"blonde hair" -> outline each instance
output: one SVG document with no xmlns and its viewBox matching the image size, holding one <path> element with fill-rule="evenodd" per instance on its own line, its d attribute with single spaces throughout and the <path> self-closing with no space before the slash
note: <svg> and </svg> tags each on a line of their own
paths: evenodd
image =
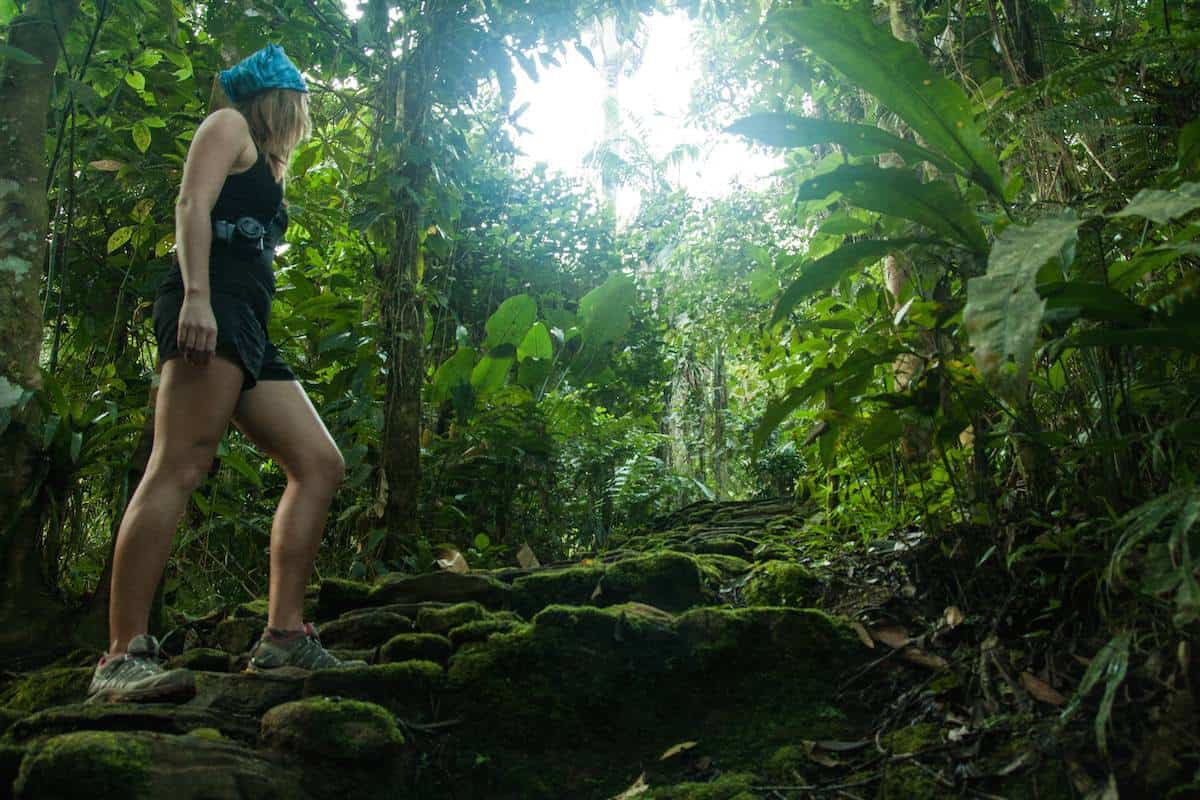
<svg viewBox="0 0 1200 800">
<path fill-rule="evenodd" d="M 266 154 L 271 164 L 273 173 L 280 179 L 285 177 L 293 153 L 298 144 L 309 136 L 311 129 L 307 93 L 289 89 L 268 89 L 257 93 L 239 103 L 232 103 L 222 90 L 219 81 L 215 81 L 210 105 L 212 111 L 224 107 L 232 107 L 238 110 L 247 120 L 252 139 L 259 151 Z"/>
</svg>

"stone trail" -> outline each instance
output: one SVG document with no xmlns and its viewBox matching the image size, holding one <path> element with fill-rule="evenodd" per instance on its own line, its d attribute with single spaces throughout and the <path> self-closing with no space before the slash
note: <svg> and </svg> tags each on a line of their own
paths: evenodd
<svg viewBox="0 0 1200 800">
<path fill-rule="evenodd" d="M 723 799 L 765 797 L 761 785 L 802 783 L 801 741 L 854 738 L 862 730 L 863 710 L 837 695 L 838 684 L 871 656 L 845 622 L 809 608 L 820 593 L 819 582 L 796 562 L 796 536 L 804 523 L 790 503 L 698 503 L 666 518 L 656 531 L 626 538 L 592 560 L 537 568 L 387 577 L 372 585 L 328 578 L 310 592 L 308 616 L 319 623 L 323 642 L 335 653 L 368 660 L 366 668 L 267 678 L 239 673 L 266 618 L 261 599 L 192 625 L 175 664 L 196 670 L 199 694 L 186 705 L 82 705 L 95 653 L 80 654 L 70 663 L 12 678 L 0 692 L 0 785 L 21 800 L 63 800 L 112 796 L 205 800 L 212 798 L 610 798 L 641 782 L 627 797 Z"/>
</svg>

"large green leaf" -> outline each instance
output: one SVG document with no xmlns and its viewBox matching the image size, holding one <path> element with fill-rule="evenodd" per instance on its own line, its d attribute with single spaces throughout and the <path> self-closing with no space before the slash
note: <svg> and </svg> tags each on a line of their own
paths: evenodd
<svg viewBox="0 0 1200 800">
<path fill-rule="evenodd" d="M 746 136 L 772 146 L 790 148 L 832 142 L 841 145 L 850 156 L 871 156 L 892 152 L 902 156 L 910 166 L 925 160 L 944 170 L 968 174 L 951 161 L 923 147 L 906 141 L 878 127 L 802 117 L 784 113 L 765 112 L 753 114 L 738 121 L 728 128 L 730 132 Z"/>
<path fill-rule="evenodd" d="M 1038 271 L 1052 259 L 1060 258 L 1065 248 L 1074 243 L 1082 221 L 1072 216 L 1043 218 L 1030 226 L 1009 226 L 993 245 L 986 275 L 968 281 L 968 297 L 964 312 L 964 324 L 974 351 L 976 366 L 985 378 L 1017 394 L 1023 391 L 1032 361 L 1033 351 L 1041 324 L 1046 301 L 1038 294 L 1035 283 Z M 1008 380 L 1015 367 L 1015 382 Z"/>
<path fill-rule="evenodd" d="M 617 341 L 627 332 L 631 324 L 630 310 L 636 301 L 636 288 L 631 278 L 619 273 L 614 273 L 600 286 L 587 293 L 580 301 L 578 314 L 584 341 L 596 345 Z"/>
<path fill-rule="evenodd" d="M 531 359 L 553 359 L 553 347 L 551 337 L 545 323 L 539 322 L 532 326 L 518 347 L 517 352 L 519 360 L 523 361 Z"/>
<path fill-rule="evenodd" d="M 1170 190 L 1144 189 L 1138 192 L 1126 207 L 1111 216 L 1116 217 L 1139 216 L 1160 224 L 1165 224 L 1173 220 L 1184 216 L 1200 207 L 1200 183 L 1188 182 Z"/>
<path fill-rule="evenodd" d="M 802 267 L 801 276 L 787 287 L 777 305 L 771 321 L 772 326 L 783 319 L 801 301 L 812 294 L 833 287 L 846 275 L 878 261 L 888 255 L 923 240 L 909 238 L 893 240 L 867 240 L 845 244 L 836 250 Z"/>
<path fill-rule="evenodd" d="M 958 241 L 979 253 L 987 252 L 987 240 L 977 218 L 949 183 L 940 181 L 922 183 L 913 171 L 905 169 L 885 169 L 872 165 L 844 165 L 830 173 L 813 177 L 800 185 L 796 199 L 801 201 L 822 199 L 836 191 L 852 204 L 869 210 L 918 222 L 941 235 Z"/>
<path fill-rule="evenodd" d="M 483 346 L 484 350 L 490 350 L 505 344 L 515 347 L 520 343 L 536 320 L 537 306 L 533 298 L 522 294 L 507 298 L 486 322 L 486 336 Z"/>
<path fill-rule="evenodd" d="M 511 344 L 506 343 L 496 348 L 483 357 L 474 367 L 470 376 L 470 383 L 475 392 L 476 396 L 482 398 L 503 387 L 507 382 L 508 376 L 515 358 L 515 347 Z"/>
<path fill-rule="evenodd" d="M 995 153 L 985 141 L 969 100 L 960 87 L 932 69 L 925 57 L 915 46 L 899 41 L 888 32 L 876 26 L 868 14 L 822 3 L 777 12 L 771 16 L 771 26 L 782 30 L 832 65 L 898 115 L 932 148 L 942 153 L 996 197 L 1003 197 L 1003 181 Z"/>
<path fill-rule="evenodd" d="M 434 375 L 432 389 L 432 400 L 435 404 L 448 400 L 457 385 L 470 383 L 473 368 L 475 364 L 476 352 L 472 349 L 467 347 L 460 349 L 452 356 L 440 365 Z"/>
</svg>

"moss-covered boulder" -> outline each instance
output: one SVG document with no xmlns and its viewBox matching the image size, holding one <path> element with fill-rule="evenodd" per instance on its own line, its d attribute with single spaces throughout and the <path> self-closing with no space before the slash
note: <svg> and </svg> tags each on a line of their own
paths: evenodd
<svg viewBox="0 0 1200 800">
<path fill-rule="evenodd" d="M 215 648 L 227 653 L 240 654 L 247 652 L 258 640 L 262 634 L 264 625 L 262 620 L 254 618 L 230 618 L 218 623 L 211 636 L 211 641 Z"/>
<path fill-rule="evenodd" d="M 491 636 L 497 633 L 508 632 L 521 623 L 512 619 L 492 617 L 457 626 L 448 632 L 448 637 L 456 649 L 485 641 Z"/>
<path fill-rule="evenodd" d="M 782 561 L 770 561 L 759 565 L 743 588 L 742 599 L 748 605 L 775 606 L 789 606 L 801 608 L 812 607 L 821 595 L 822 587 L 820 580 L 810 569 L 797 563 Z"/>
<path fill-rule="evenodd" d="M 225 742 L 213 741 L 198 737 L 126 732 L 82 731 L 43 740 L 29 747 L 14 785 L 14 796 L 20 800 L 93 800 L 98 797 L 166 797 L 172 800 L 210 800 L 215 797 L 242 800 L 301 800 L 306 797 L 295 770 L 285 769 L 278 759 Z"/>
<path fill-rule="evenodd" d="M 326 646 L 347 649 L 375 648 L 395 635 L 411 632 L 413 628 L 412 620 L 397 613 L 381 611 L 345 617 L 323 624 L 319 630 L 320 639 Z"/>
<path fill-rule="evenodd" d="M 754 785 L 759 782 L 752 773 L 739 773 L 724 774 L 712 782 L 687 782 L 667 787 L 652 787 L 643 796 L 649 800 L 757 800 L 761 796 L 753 790 Z"/>
<path fill-rule="evenodd" d="M 583 605 L 591 603 L 598 590 L 598 585 L 605 569 L 595 564 L 543 570 L 517 579 L 512 584 L 512 607 L 528 619 L 546 606 L 554 604 Z"/>
<path fill-rule="evenodd" d="M 212 648 L 197 647 L 186 651 L 180 655 L 170 659 L 168 667 L 217 672 L 229 672 L 232 667 L 233 658 L 229 652 Z"/>
<path fill-rule="evenodd" d="M 680 611 L 713 601 L 716 595 L 705 585 L 703 569 L 694 557 L 680 553 L 666 551 L 622 560 L 608 566 L 599 582 L 596 600 L 601 605 L 610 605 L 630 601 L 637 601 L 671 611 Z"/>
<path fill-rule="evenodd" d="M 387 663 L 420 660 L 438 663 L 444 665 L 449 658 L 453 649 L 451 641 L 444 636 L 433 634 L 416 633 L 398 635 L 387 641 L 380 649 L 378 659 L 380 663 Z"/>
<path fill-rule="evenodd" d="M 451 629 L 483 619 L 489 614 L 481 604 L 474 602 L 456 604 L 448 607 L 422 609 L 417 616 L 417 627 L 421 632 L 442 635 L 446 635 Z"/>
<path fill-rule="evenodd" d="M 351 580 L 335 578 L 326 578 L 320 584 L 317 598 L 316 619 L 321 620 L 328 620 L 336 618 L 346 612 L 361 608 L 369 604 L 369 598 L 373 587 L 369 584 Z"/>
<path fill-rule="evenodd" d="M 244 716 L 219 713 L 184 705 L 123 703 L 119 704 L 75 705 L 48 709 L 25 718 L 15 723 L 8 733 L 8 739 L 16 744 L 82 730 L 119 731 L 141 731 L 181 735 L 200 728 L 216 729 L 229 738 L 253 742 L 258 729 L 252 720 Z"/>
<path fill-rule="evenodd" d="M 314 672 L 305 682 L 303 691 L 306 697 L 321 696 L 335 696 L 372 702 L 406 715 L 425 715 L 433 704 L 434 695 L 445 686 L 445 671 L 440 664 L 416 660 L 362 667 Z"/>
<path fill-rule="evenodd" d="M 285 704 L 272 709 L 262 718 L 260 739 L 263 746 L 274 751 L 309 759 L 329 761 L 370 763 L 395 758 L 404 744 L 404 739 L 391 714 L 376 704 L 354 700 L 313 697 Z"/>
<path fill-rule="evenodd" d="M 0 694 L 0 705 L 16 711 L 31 712 L 55 706 L 81 702 L 85 699 L 94 669 L 93 667 L 76 667 L 44 670 L 27 674 L 14 681 Z"/>
<path fill-rule="evenodd" d="M 195 676 L 197 688 L 197 695 L 187 703 L 187 707 L 237 715 L 260 715 L 272 707 L 301 697 L 306 674 L 278 675 L 251 675 L 196 672 Z"/>
<path fill-rule="evenodd" d="M 374 605 L 401 603 L 417 603 L 428 601 L 451 603 L 477 602 L 489 608 L 499 608 L 506 605 L 510 587 L 492 577 L 478 574 L 462 574 L 450 572 L 440 572 L 413 576 L 395 574 L 387 576 L 379 581 L 371 592 L 369 600 Z"/>
</svg>

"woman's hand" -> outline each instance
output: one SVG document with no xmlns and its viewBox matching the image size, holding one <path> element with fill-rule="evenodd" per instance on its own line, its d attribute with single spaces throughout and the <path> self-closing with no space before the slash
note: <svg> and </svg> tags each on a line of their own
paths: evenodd
<svg viewBox="0 0 1200 800">
<path fill-rule="evenodd" d="M 217 340 L 217 324 L 209 297 L 189 294 L 184 297 L 178 320 L 178 346 L 186 361 L 190 364 L 204 366 L 210 362 L 214 354 Z"/>
</svg>

